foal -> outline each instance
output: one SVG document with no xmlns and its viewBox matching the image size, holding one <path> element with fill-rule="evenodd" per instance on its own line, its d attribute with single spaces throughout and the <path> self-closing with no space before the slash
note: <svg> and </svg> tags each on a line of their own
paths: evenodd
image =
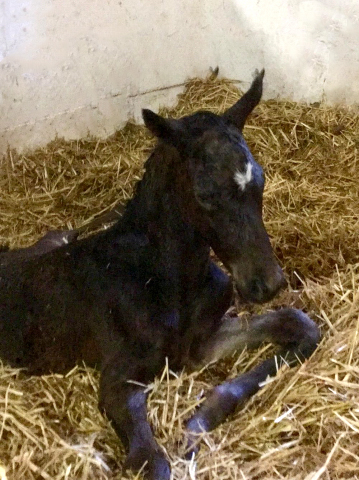
<svg viewBox="0 0 359 480">
<path fill-rule="evenodd" d="M 148 383 L 163 369 L 167 358 L 171 369 L 191 368 L 245 346 L 253 348 L 263 341 L 273 341 L 281 346 L 280 354 L 291 365 L 309 356 L 316 347 L 319 337 L 317 326 L 301 310 L 285 309 L 255 317 L 248 327 L 238 319 L 226 319 L 225 314 L 231 303 L 233 289 L 231 280 L 210 258 L 210 246 L 231 273 L 235 288 L 245 301 L 262 303 L 271 299 L 285 283 L 283 274 L 275 259 L 262 219 L 263 172 L 252 156 L 242 136 L 242 130 L 247 117 L 261 99 L 264 70 L 255 78 L 246 94 L 221 117 L 204 111 L 178 120 L 163 118 L 148 110 L 142 111 L 145 124 L 159 140 L 146 165 L 146 171 L 124 213 L 113 227 L 86 239 L 69 241 L 57 247 L 58 235 L 49 246 L 46 238 L 31 249 L 0 254 L 0 356 L 14 366 L 27 368 L 30 374 L 67 371 L 81 360 L 100 369 L 100 409 L 105 412 L 128 451 L 126 466 L 138 470 L 146 463 L 146 477 L 152 480 L 168 480 L 170 476 L 169 462 L 156 442 L 147 419 L 145 389 L 140 385 Z M 278 361 L 273 357 L 243 375 L 215 388 L 187 424 L 189 447 L 191 449 L 198 433 L 211 430 L 259 389 L 260 383 L 276 372 Z"/>
</svg>

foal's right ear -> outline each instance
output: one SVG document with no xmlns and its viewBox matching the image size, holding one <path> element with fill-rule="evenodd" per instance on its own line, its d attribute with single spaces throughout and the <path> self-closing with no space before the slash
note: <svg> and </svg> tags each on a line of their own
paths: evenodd
<svg viewBox="0 0 359 480">
<path fill-rule="evenodd" d="M 179 122 L 173 119 L 166 119 L 159 115 L 148 109 L 142 109 L 142 115 L 145 125 L 150 131 L 154 135 L 158 138 L 160 138 L 170 143 L 176 144 L 178 141 L 178 134 L 180 133 Z"/>
</svg>

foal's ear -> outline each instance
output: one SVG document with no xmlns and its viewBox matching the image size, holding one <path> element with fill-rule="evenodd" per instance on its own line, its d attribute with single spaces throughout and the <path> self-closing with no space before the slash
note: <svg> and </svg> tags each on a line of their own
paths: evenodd
<svg viewBox="0 0 359 480">
<path fill-rule="evenodd" d="M 170 143 L 174 143 L 174 144 L 178 142 L 178 134 L 180 133 L 179 122 L 173 119 L 168 119 L 164 118 L 159 115 L 148 109 L 142 109 L 142 115 L 143 119 L 146 126 L 151 132 L 155 136 L 164 140 Z"/>
<path fill-rule="evenodd" d="M 248 116 L 260 101 L 262 95 L 263 83 L 263 79 L 265 72 L 264 68 L 260 72 L 256 71 L 254 79 L 248 91 L 241 97 L 239 101 L 226 111 L 223 115 L 224 118 L 229 120 L 232 123 L 240 130 L 242 131 L 246 120 Z"/>
</svg>

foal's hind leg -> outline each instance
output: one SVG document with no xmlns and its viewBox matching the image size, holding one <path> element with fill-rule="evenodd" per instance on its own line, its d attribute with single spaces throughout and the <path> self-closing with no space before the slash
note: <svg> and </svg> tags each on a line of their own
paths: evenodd
<svg viewBox="0 0 359 480">
<path fill-rule="evenodd" d="M 267 377 L 275 375 L 278 367 L 283 361 L 292 367 L 310 356 L 316 348 L 321 336 L 317 326 L 309 317 L 299 310 L 287 308 L 255 317 L 246 328 L 244 322 L 240 322 L 236 325 L 234 320 L 226 321 L 207 347 L 207 352 L 203 352 L 207 361 L 213 355 L 217 358 L 222 355 L 227 354 L 231 351 L 245 347 L 254 348 L 264 341 L 269 341 L 277 344 L 282 348 L 277 356 L 264 361 L 252 370 L 222 384 L 214 388 L 209 394 L 204 402 L 193 416 L 187 423 L 188 446 L 191 453 L 194 449 L 194 445 L 198 439 L 198 434 L 210 431 L 224 421 L 229 414 L 233 413 L 235 409 L 242 405 L 254 394 L 259 390 L 261 382 L 265 381 Z"/>
</svg>

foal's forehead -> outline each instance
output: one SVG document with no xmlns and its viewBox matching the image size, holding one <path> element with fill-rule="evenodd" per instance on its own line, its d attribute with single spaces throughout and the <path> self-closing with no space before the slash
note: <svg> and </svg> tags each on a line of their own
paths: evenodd
<svg viewBox="0 0 359 480">
<path fill-rule="evenodd" d="M 201 156 L 212 172 L 217 171 L 217 175 L 221 172 L 227 174 L 238 186 L 243 191 L 250 182 L 261 181 L 262 174 L 262 170 L 253 157 L 240 131 L 234 126 L 227 122 L 221 117 L 209 112 L 199 112 L 186 118 L 187 127 L 191 132 L 195 140 L 197 155 Z"/>
<path fill-rule="evenodd" d="M 233 169 L 245 169 L 246 165 L 254 161 L 253 157 L 249 149 L 240 132 L 233 128 L 227 128 L 223 129 L 219 128 L 215 128 L 205 132 L 202 138 L 202 145 L 204 153 L 210 163 L 215 163 L 219 166 L 223 165 Z"/>
</svg>

